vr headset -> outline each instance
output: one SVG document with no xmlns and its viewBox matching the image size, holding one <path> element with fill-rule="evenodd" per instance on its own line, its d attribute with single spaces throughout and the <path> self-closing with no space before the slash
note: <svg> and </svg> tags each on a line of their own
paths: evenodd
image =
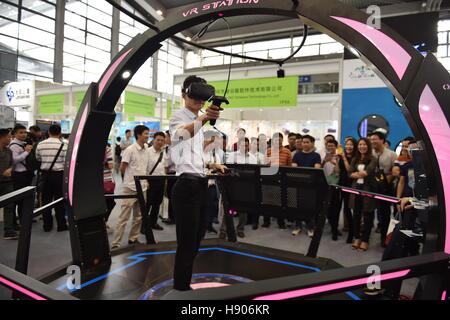
<svg viewBox="0 0 450 320">
<path fill-rule="evenodd" d="M 200 83 L 199 82 L 195 83 L 192 83 L 186 90 L 185 88 L 183 92 L 187 94 L 189 98 L 196 100 L 203 101 L 210 101 L 214 96 L 215 98 L 215 88 L 212 86 L 204 83 Z"/>
</svg>

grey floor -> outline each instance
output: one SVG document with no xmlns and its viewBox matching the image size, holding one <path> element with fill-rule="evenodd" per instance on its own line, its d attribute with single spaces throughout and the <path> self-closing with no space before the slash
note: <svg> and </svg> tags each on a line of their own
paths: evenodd
<svg viewBox="0 0 450 320">
<path fill-rule="evenodd" d="M 58 233 L 55 230 L 49 233 L 44 233 L 42 229 L 42 221 L 37 221 L 33 226 L 29 264 L 29 275 L 36 278 L 71 261 L 69 232 Z M 383 250 L 379 245 L 379 234 L 372 233 L 370 249 L 366 252 L 353 251 L 350 245 L 345 243 L 346 234 L 337 241 L 331 241 L 330 227 L 326 225 L 318 253 L 319 257 L 331 258 L 345 267 L 380 262 Z M 295 237 L 291 235 L 292 229 L 280 230 L 275 222 L 267 229 L 252 230 L 251 226 L 247 226 L 245 231 L 246 237 L 239 241 L 279 249 L 306 254 L 310 239 L 304 232 Z M 17 241 L 6 241 L 0 238 L 0 263 L 14 268 L 17 246 Z M 163 231 L 155 231 L 155 236 L 158 242 L 171 241 L 175 240 L 175 226 L 165 226 Z M 114 227 L 120 212 L 120 199 L 113 211 L 109 222 L 110 226 Z M 404 289 L 405 293 L 410 295 L 414 287 L 414 282 L 406 282 Z M 8 299 L 9 295 L 0 287 L 0 299 Z M 209 233 L 206 238 L 213 238 L 218 236 Z M 110 244 L 113 236 L 113 229 L 109 234 Z M 123 244 L 126 245 L 127 237 L 123 238 Z M 124 235 L 128 235 L 129 224 Z M 141 236 L 140 241 L 145 242 L 144 236 Z M 4 230 L 1 224 L 0 230 Z M 218 225 L 214 225 L 217 230 Z"/>
</svg>

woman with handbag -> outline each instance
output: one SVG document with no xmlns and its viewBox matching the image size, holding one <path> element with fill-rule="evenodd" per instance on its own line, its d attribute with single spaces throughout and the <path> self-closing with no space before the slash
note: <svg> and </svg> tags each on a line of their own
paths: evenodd
<svg viewBox="0 0 450 320">
<path fill-rule="evenodd" d="M 104 194 L 115 194 L 115 183 L 112 170 L 113 170 L 114 166 L 111 147 L 108 145 L 105 151 L 104 164 L 103 162 L 104 186 Z M 105 222 L 107 223 L 110 215 L 116 204 L 113 198 L 106 198 L 107 211 L 105 215 Z M 111 228 L 107 224 L 107 229 Z"/>
<path fill-rule="evenodd" d="M 354 213 L 353 218 L 353 234 L 355 239 L 352 245 L 353 249 L 358 250 L 367 251 L 369 246 L 369 241 L 374 219 L 374 211 L 376 207 L 376 201 L 370 198 L 351 194 L 349 202 L 350 208 L 352 208 Z M 352 181 L 352 188 L 364 191 L 372 191 L 372 181 L 377 164 L 377 160 L 372 154 L 371 141 L 366 138 L 361 138 L 358 142 L 356 155 L 351 164 L 350 165 L 349 176 Z M 361 219 L 363 219 L 363 227 L 361 231 Z"/>
<path fill-rule="evenodd" d="M 343 154 L 338 154 L 339 158 L 338 164 L 336 167 L 336 171 L 339 176 L 339 180 L 338 185 L 344 187 L 351 187 L 352 181 L 349 176 L 349 173 L 354 156 L 355 157 L 357 146 L 357 141 L 352 137 L 347 137 L 345 141 L 344 151 Z M 340 211 L 343 202 L 344 224 L 344 232 L 348 232 L 347 243 L 351 244 L 353 240 L 353 221 L 352 212 L 349 206 L 349 201 L 350 195 L 345 192 L 341 192 L 341 204 L 338 206 Z"/>
</svg>

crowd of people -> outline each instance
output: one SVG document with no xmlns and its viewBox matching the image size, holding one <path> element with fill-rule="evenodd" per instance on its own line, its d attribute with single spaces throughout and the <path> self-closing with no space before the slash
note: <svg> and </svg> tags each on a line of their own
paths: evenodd
<svg viewBox="0 0 450 320">
<path fill-rule="evenodd" d="M 393 196 L 400 198 L 412 196 L 412 191 L 408 183 L 411 176 L 412 163 L 411 150 L 416 141 L 411 137 L 404 138 L 400 157 L 390 149 L 383 132 L 372 132 L 369 137 L 357 140 L 352 137 L 347 137 L 342 147 L 332 134 L 325 136 L 323 146 L 316 146 L 315 138 L 309 135 L 290 133 L 288 137 L 288 145 L 283 145 L 284 137 L 283 133 L 276 133 L 269 139 L 263 133 L 256 137 L 247 138 L 245 129 L 239 128 L 236 135 L 237 143 L 230 144 L 226 135 L 217 131 L 206 131 L 204 135 L 203 158 L 206 166 L 211 163 L 224 164 L 252 164 L 317 168 L 322 168 L 330 184 Z M 328 219 L 332 232 L 332 240 L 336 241 L 345 232 L 347 241 L 354 250 L 368 251 L 370 237 L 376 220 L 376 232 L 380 234 L 380 244 L 385 248 L 388 228 L 391 218 L 398 209 L 389 203 L 342 192 L 338 188 L 333 192 Z M 175 174 L 175 167 L 169 131 L 156 133 L 152 142 L 148 144 L 149 136 L 148 128 L 141 126 L 134 128 L 135 142 L 131 143 L 131 131 L 127 131 L 123 140 L 117 140 L 116 151 L 116 159 L 120 159 L 120 171 L 123 178 L 122 194 L 131 194 L 137 192 L 133 177 L 139 175 L 158 175 Z M 169 199 L 168 218 L 162 220 L 167 225 L 176 223 L 170 198 L 174 182 L 165 184 L 156 180 L 150 183 L 141 181 L 142 188 L 146 193 L 150 217 L 150 226 L 155 230 L 164 230 L 158 222 L 160 206 L 165 194 Z M 112 246 L 116 248 L 120 246 L 126 224 L 132 212 L 134 217 L 130 234 L 127 241 L 131 244 L 138 242 L 141 220 L 140 209 L 136 199 L 122 201 L 122 208 Z M 219 224 L 219 214 L 222 209 L 220 192 L 214 179 L 208 181 L 208 204 L 207 232 L 218 234 L 220 238 L 226 238 L 226 227 L 223 222 L 217 231 L 214 225 Z M 304 230 L 310 238 L 314 235 L 315 221 L 287 221 L 278 218 L 277 222 L 280 229 L 292 228 L 292 235 L 297 236 Z M 246 225 L 251 226 L 255 230 L 260 227 L 259 217 L 251 216 L 243 212 L 238 212 L 237 236 L 244 239 Z M 261 227 L 268 229 L 271 225 L 271 219 L 264 216 Z M 344 225 L 341 231 L 339 228 L 340 215 L 343 211 Z"/>
<path fill-rule="evenodd" d="M 416 141 L 411 136 L 404 139 L 400 156 L 390 149 L 383 132 L 372 132 L 368 138 L 357 139 L 348 136 L 342 147 L 333 135 L 326 135 L 322 146 L 317 146 L 313 136 L 293 133 L 288 134 L 288 145 L 283 145 L 284 137 L 283 133 L 275 133 L 270 139 L 264 134 L 248 139 L 245 129 L 239 128 L 236 134 L 236 142 L 229 145 L 228 137 L 217 131 L 208 131 L 204 133 L 203 157 L 205 164 L 251 164 L 316 168 L 322 168 L 330 184 L 389 195 L 400 198 L 413 196 L 410 184 L 412 165 L 411 149 L 415 147 Z M 37 185 L 39 190 L 39 205 L 44 205 L 62 197 L 62 184 L 67 142 L 61 137 L 61 128 L 57 125 L 50 126 L 45 140 L 39 127 L 33 126 L 28 133 L 24 126 L 18 125 L 12 129 L 0 129 L 0 196 L 30 185 Z M 105 151 L 104 166 L 104 194 L 114 194 L 116 189 L 115 176 L 122 176 L 120 194 L 136 194 L 134 176 L 155 175 L 172 175 L 176 173 L 169 131 L 155 133 L 150 143 L 150 130 L 144 126 L 138 126 L 132 130 L 127 130 L 123 138 L 118 137 L 114 149 L 109 144 Z M 334 242 L 346 232 L 348 242 L 354 250 L 367 251 L 375 221 L 377 221 L 376 232 L 380 234 L 380 244 L 385 248 L 389 222 L 398 209 L 389 203 L 342 192 L 337 188 L 333 193 L 328 218 Z M 164 230 L 158 222 L 162 202 L 165 194 L 169 198 L 168 217 L 161 221 L 168 225 L 176 224 L 171 199 L 173 180 L 167 182 L 155 180 L 149 183 L 143 179 L 141 183 L 148 204 L 150 227 L 155 230 Z M 128 244 L 137 244 L 140 233 L 144 233 L 140 209 L 137 199 L 121 200 L 121 210 L 117 224 L 114 229 L 112 248 L 120 247 L 127 222 L 133 213 L 132 227 L 128 238 Z M 226 238 L 226 228 L 223 222 L 217 231 L 214 225 L 219 224 L 219 213 L 222 209 L 220 190 L 212 178 L 208 184 L 208 204 L 207 232 L 216 233 L 221 238 Z M 4 239 L 17 239 L 20 227 L 21 202 L 4 208 Z M 297 236 L 304 230 L 310 238 L 314 235 L 315 221 L 287 221 L 278 218 L 277 223 L 280 229 L 292 228 L 292 236 Z M 244 212 L 239 212 L 239 221 L 236 228 L 238 237 L 244 238 L 247 224 L 255 230 L 260 227 L 259 217 L 248 215 Z M 54 207 L 58 233 L 67 230 L 64 204 Z M 53 218 L 50 210 L 42 215 L 44 232 L 50 232 L 53 228 Z M 106 222 L 116 204 L 113 199 L 107 198 Z M 271 219 L 264 216 L 261 228 L 271 227 Z M 344 225 L 341 231 L 339 225 L 341 211 L 343 213 Z"/>
<path fill-rule="evenodd" d="M 60 125 L 51 125 L 45 135 L 38 126 L 32 126 L 28 132 L 25 126 L 18 124 L 14 128 L 6 129 L 0 129 L 0 196 L 30 186 L 36 186 L 38 191 L 36 206 L 41 207 L 63 197 L 63 180 L 64 166 L 68 143 L 62 136 Z M 23 200 L 18 202 L 10 204 L 4 208 L 4 231 L 3 240 L 16 240 L 20 231 L 23 205 Z M 60 203 L 54 207 L 58 233 L 68 230 L 64 205 Z M 49 232 L 53 230 L 54 220 L 50 209 L 44 212 L 42 218 L 44 231 Z"/>
<path fill-rule="evenodd" d="M 411 177 L 412 163 L 411 150 L 415 145 L 415 141 L 411 136 L 404 139 L 400 156 L 390 149 L 382 132 L 374 132 L 367 138 L 356 139 L 348 136 L 341 147 L 333 135 L 326 135 L 322 146 L 316 146 L 315 137 L 293 133 L 288 134 L 288 145 L 283 145 L 284 137 L 283 133 L 276 133 L 270 139 L 264 134 L 248 139 L 245 129 L 239 128 L 236 135 L 236 143 L 229 145 L 227 136 L 217 131 L 204 132 L 204 151 L 203 156 L 205 163 L 235 164 L 252 164 L 317 168 L 323 168 L 328 181 L 332 184 L 390 195 L 400 198 L 413 196 L 408 182 Z M 0 129 L 0 196 L 33 184 L 40 186 L 40 205 L 44 205 L 62 197 L 62 182 L 67 143 L 62 138 L 59 125 L 51 125 L 45 140 L 39 127 L 33 125 L 29 132 L 19 124 L 14 129 Z M 154 133 L 151 143 L 149 129 L 144 126 L 138 126 L 133 130 L 127 130 L 123 138 L 118 137 L 114 149 L 109 144 L 105 152 L 104 175 L 105 194 L 114 194 L 116 187 L 114 171 L 122 177 L 121 194 L 136 194 L 134 176 L 175 174 L 175 165 L 171 155 L 170 131 Z M 397 209 L 388 203 L 345 193 L 337 189 L 333 194 L 328 220 L 332 231 L 332 241 L 347 233 L 347 242 L 355 249 L 367 251 L 376 213 L 378 223 L 375 231 L 380 234 L 380 243 L 384 248 L 390 219 Z M 176 223 L 170 198 L 174 182 L 154 181 L 150 184 L 143 180 L 141 184 L 147 199 L 151 228 L 158 230 L 164 229 L 158 222 L 160 208 L 165 194 L 169 199 L 168 218 L 162 220 L 168 226 Z M 137 243 L 142 229 L 142 218 L 137 199 L 121 200 L 121 209 L 112 244 L 113 248 L 120 247 L 127 222 L 133 212 L 132 226 L 128 240 L 129 244 Z M 219 223 L 219 212 L 221 208 L 220 192 L 214 180 L 208 182 L 208 203 L 207 232 L 218 233 L 221 238 L 227 237 L 224 223 L 217 232 L 214 225 Z M 5 207 L 4 239 L 17 239 L 20 228 L 21 202 Z M 297 236 L 304 230 L 311 238 L 314 234 L 314 221 L 288 221 L 277 219 L 279 229 L 292 228 L 292 235 Z M 239 237 L 244 238 L 246 225 L 251 225 L 254 230 L 260 227 L 259 217 L 249 216 L 244 212 L 240 212 L 237 233 Z M 64 205 L 54 208 L 58 232 L 67 230 Z M 43 231 L 50 232 L 54 226 L 50 210 L 43 215 Z M 115 205 L 115 200 L 107 198 L 107 221 Z M 261 228 L 270 228 L 271 219 L 264 216 Z M 344 214 L 344 228 L 339 230 L 340 212 Z"/>
</svg>

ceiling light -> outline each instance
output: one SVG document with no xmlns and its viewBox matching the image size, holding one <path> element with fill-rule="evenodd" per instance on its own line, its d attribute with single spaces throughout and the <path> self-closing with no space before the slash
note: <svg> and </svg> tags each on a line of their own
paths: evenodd
<svg viewBox="0 0 450 320">
<path fill-rule="evenodd" d="M 188 41 L 192 41 L 192 38 L 190 37 L 186 37 L 187 42 Z"/>
<path fill-rule="evenodd" d="M 164 15 L 162 14 L 164 13 L 160 10 L 157 10 L 156 13 L 160 16 Z"/>
<path fill-rule="evenodd" d="M 125 71 L 124 73 L 123 71 L 122 78 L 125 79 L 129 79 L 131 76 L 131 72 L 129 71 Z"/>
</svg>

